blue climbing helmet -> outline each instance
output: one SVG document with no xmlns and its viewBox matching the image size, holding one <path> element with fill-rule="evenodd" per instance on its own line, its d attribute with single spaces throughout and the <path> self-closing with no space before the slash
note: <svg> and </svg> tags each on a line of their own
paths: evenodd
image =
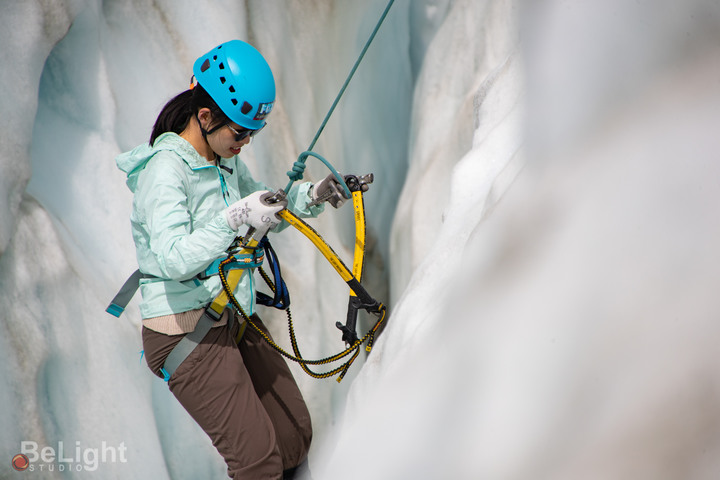
<svg viewBox="0 0 720 480">
<path fill-rule="evenodd" d="M 219 45 L 195 61 L 193 68 L 193 73 L 197 81 L 207 92 L 230 120 L 244 128 L 254 130 L 262 128 L 265 124 L 265 119 L 273 108 L 276 92 L 273 74 L 264 57 L 251 45 L 239 40 L 232 40 Z"/>
</svg>

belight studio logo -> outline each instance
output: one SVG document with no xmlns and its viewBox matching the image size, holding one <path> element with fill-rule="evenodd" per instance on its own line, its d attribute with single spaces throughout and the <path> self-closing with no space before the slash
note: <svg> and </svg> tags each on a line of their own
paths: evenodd
<svg viewBox="0 0 720 480">
<path fill-rule="evenodd" d="M 19 471 L 23 471 L 27 469 L 30 464 L 29 460 L 27 456 L 23 454 L 16 454 L 12 459 L 12 465 L 15 470 Z"/>
<path fill-rule="evenodd" d="M 66 445 L 63 441 L 58 441 L 57 446 L 42 446 L 33 441 L 22 441 L 20 445 L 20 453 L 12 457 L 12 467 L 18 471 L 41 472 L 64 472 L 97 471 L 102 464 L 127 463 L 127 448 L 123 442 L 118 446 L 109 445 L 105 440 L 98 445 L 91 447 L 83 446 L 80 441 L 75 442 L 74 447 Z"/>
</svg>

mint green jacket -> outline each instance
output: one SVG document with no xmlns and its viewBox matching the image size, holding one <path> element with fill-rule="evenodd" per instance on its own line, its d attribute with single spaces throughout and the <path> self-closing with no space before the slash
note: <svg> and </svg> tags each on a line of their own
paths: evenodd
<svg viewBox="0 0 720 480">
<path fill-rule="evenodd" d="M 224 212 L 226 207 L 255 191 L 270 189 L 253 179 L 247 167 L 237 156 L 221 160 L 219 166 L 211 165 L 185 140 L 175 133 L 165 133 L 156 139 L 154 147 L 144 144 L 116 157 L 117 166 L 127 174 L 127 185 L 134 194 L 131 224 L 140 272 L 153 277 L 141 279 L 140 287 L 142 298 L 140 308 L 143 319 L 187 311 L 205 307 L 223 290 L 218 274 L 202 280 L 197 278 L 214 260 L 225 257 L 225 252 L 237 234 L 228 225 Z M 324 210 L 322 205 L 309 207 L 311 183 L 305 183 L 293 187 L 288 195 L 288 209 L 302 217 L 314 217 Z M 244 274 L 234 293 L 238 301 L 248 314 L 254 313 L 255 293 L 253 274 Z M 281 224 L 275 231 L 288 226 Z"/>
</svg>

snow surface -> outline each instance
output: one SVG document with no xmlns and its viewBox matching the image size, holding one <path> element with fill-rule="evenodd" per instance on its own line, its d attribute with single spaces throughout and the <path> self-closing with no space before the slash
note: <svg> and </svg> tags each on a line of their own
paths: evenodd
<svg viewBox="0 0 720 480">
<path fill-rule="evenodd" d="M 714 208 L 720 199 L 720 138 L 720 8 L 713 0 L 589 2 L 498 0 L 398 0 L 316 149 L 343 171 L 377 175 L 367 199 L 371 249 L 367 264 L 367 288 L 392 307 L 389 323 L 364 365 L 356 364 L 344 382 L 316 381 L 293 369 L 311 409 L 316 433 L 310 460 L 314 478 L 605 479 L 611 478 L 714 479 L 720 474 L 720 369 L 717 361 L 720 222 Z M 183 0 L 4 2 L 0 7 L 0 77 L 7 93 L 0 99 L 0 196 L 7 206 L 0 213 L 0 383 L 1 477 L 13 475 L 9 460 L 26 440 L 45 445 L 127 445 L 129 462 L 101 464 L 99 472 L 24 472 L 31 478 L 224 478 L 225 466 L 206 437 L 140 360 L 139 316 L 134 303 L 120 321 L 103 312 L 108 301 L 136 264 L 128 223 L 131 197 L 113 160 L 116 154 L 144 141 L 163 102 L 186 87 L 193 59 L 228 38 L 250 39 L 264 54 L 276 73 L 279 100 L 268 127 L 244 156 L 256 177 L 280 188 L 295 157 L 306 148 L 386 2 L 258 0 L 199 3 Z M 287 231 L 273 239 L 290 285 L 304 355 L 321 356 L 340 347 L 334 321 L 344 316 L 347 287 L 297 232 Z M 345 259 L 351 257 L 353 221 L 342 210 L 326 213 L 313 224 Z M 284 316 L 267 313 L 275 337 L 285 339 Z M 311 163 L 306 176 L 316 180 L 326 173 Z"/>
</svg>

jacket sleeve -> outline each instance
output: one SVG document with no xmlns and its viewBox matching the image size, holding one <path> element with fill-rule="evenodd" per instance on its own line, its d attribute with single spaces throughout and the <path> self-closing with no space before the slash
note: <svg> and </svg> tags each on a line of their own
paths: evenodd
<svg viewBox="0 0 720 480">
<path fill-rule="evenodd" d="M 324 203 L 319 205 L 309 206 L 309 204 L 312 200 L 311 195 L 311 190 L 314 185 L 310 182 L 307 182 L 293 185 L 288 194 L 288 209 L 300 217 L 316 217 L 324 211 Z"/>
<path fill-rule="evenodd" d="M 222 255 L 235 238 L 236 233 L 229 227 L 223 211 L 216 212 L 209 219 L 193 219 L 190 214 L 188 204 L 188 191 L 190 187 L 182 161 L 178 161 L 174 154 L 161 152 L 150 161 L 139 182 L 135 200 L 138 206 L 144 213 L 150 252 L 156 261 L 162 277 L 179 281 L 190 279 L 199 273 L 211 262 Z"/>
</svg>

